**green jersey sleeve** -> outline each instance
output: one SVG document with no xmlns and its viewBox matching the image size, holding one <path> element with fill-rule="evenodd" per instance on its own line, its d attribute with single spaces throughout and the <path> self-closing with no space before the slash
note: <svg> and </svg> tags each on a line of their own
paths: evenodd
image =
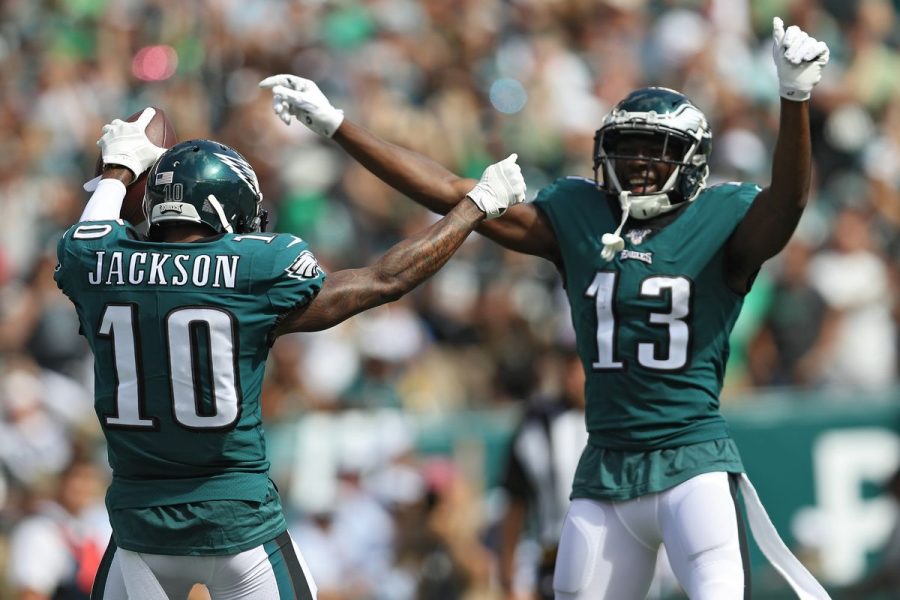
<svg viewBox="0 0 900 600">
<path fill-rule="evenodd" d="M 594 181 L 585 178 L 571 176 L 558 179 L 540 190 L 534 201 L 535 205 L 549 218 L 554 229 L 558 232 L 570 225 L 569 221 L 575 216 L 574 220 L 583 222 L 588 219 L 594 230 L 598 229 L 597 219 L 613 224 L 615 219 L 610 212 L 604 193 L 598 190 Z"/>
<path fill-rule="evenodd" d="M 139 237 L 125 221 L 119 220 L 112 221 L 94 221 L 77 223 L 66 230 L 57 245 L 57 266 L 54 273 L 54 278 L 61 291 L 74 300 L 73 295 L 77 294 L 78 287 L 86 284 L 76 276 L 76 273 L 93 271 L 93 263 L 97 262 L 97 251 L 103 252 L 118 245 L 121 240 Z"/>
<path fill-rule="evenodd" d="M 292 235 L 279 234 L 274 238 L 270 264 L 260 273 L 257 282 L 262 288 L 274 312 L 285 313 L 308 304 L 321 290 L 325 280 L 326 274 L 304 240 Z"/>
</svg>

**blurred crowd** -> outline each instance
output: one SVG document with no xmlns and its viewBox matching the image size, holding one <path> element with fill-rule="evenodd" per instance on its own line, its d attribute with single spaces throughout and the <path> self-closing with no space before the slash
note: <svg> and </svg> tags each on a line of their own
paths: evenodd
<svg viewBox="0 0 900 600">
<path fill-rule="evenodd" d="M 5 0 L 0 6 L 0 339 L 0 574 L 0 596 L 13 598 L 17 584 L 48 588 L 49 570 L 26 568 L 46 554 L 46 544 L 28 544 L 20 529 L 28 524 L 56 536 L 61 552 L 77 547 L 85 562 L 100 560 L 81 545 L 109 534 L 95 512 L 101 508 L 105 458 L 92 409 L 92 365 L 72 307 L 53 282 L 56 240 L 79 216 L 87 197 L 80 184 L 94 174 L 100 127 L 152 104 L 165 110 L 181 139 L 213 138 L 237 148 L 257 170 L 273 229 L 305 238 L 327 271 L 367 264 L 393 243 L 435 219 L 300 125 L 285 127 L 256 83 L 272 73 L 295 73 L 315 80 L 337 107 L 384 138 L 432 157 L 457 173 L 477 177 L 489 163 L 517 151 L 531 195 L 560 175 L 592 176 L 592 138 L 605 111 L 636 86 L 661 85 L 684 91 L 708 116 L 714 133 L 710 183 L 737 180 L 767 184 L 778 116 L 778 88 L 770 48 L 772 16 L 778 15 L 829 44 L 832 59 L 812 97 L 814 176 L 810 205 L 791 244 L 760 273 L 734 333 L 724 403 L 772 386 L 878 391 L 897 386 L 900 265 L 900 8 L 898 0 L 449 0 L 203 0 Z M 467 410 L 514 408 L 559 388 L 557 354 L 573 344 L 560 278 L 550 263 L 508 252 L 475 235 L 435 277 L 405 299 L 322 333 L 282 338 L 271 355 L 263 403 L 266 423 L 287 423 L 312 411 L 385 410 L 435 420 Z M 332 498 L 296 507 L 295 534 L 320 583 L 322 599 L 499 598 L 491 569 L 490 501 L 455 460 L 422 462 L 411 442 L 383 451 L 381 463 L 339 470 Z"/>
</svg>

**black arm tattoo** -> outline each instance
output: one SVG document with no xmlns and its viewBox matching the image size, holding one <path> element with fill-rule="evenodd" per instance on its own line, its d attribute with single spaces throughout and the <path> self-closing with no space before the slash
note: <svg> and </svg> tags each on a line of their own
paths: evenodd
<svg viewBox="0 0 900 600">
<path fill-rule="evenodd" d="M 484 214 L 472 201 L 464 201 L 455 206 L 446 216 L 423 231 L 397 244 L 372 265 L 366 268 L 342 270 L 329 275 L 322 290 L 311 303 L 290 314 L 279 324 L 276 335 L 292 332 L 323 330 L 335 325 L 360 312 L 400 298 L 433 274 L 446 263 L 467 237 L 484 218 Z"/>
</svg>

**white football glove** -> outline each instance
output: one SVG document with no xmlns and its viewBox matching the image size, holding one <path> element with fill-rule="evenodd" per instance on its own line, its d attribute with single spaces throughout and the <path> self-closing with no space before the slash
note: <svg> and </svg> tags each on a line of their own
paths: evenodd
<svg viewBox="0 0 900 600">
<path fill-rule="evenodd" d="M 155 145 L 147 137 L 145 131 L 148 124 L 156 114 L 153 108 L 148 107 L 144 110 L 139 118 L 133 122 L 129 122 L 116 119 L 102 128 L 102 135 L 97 144 L 101 149 L 101 154 L 104 165 L 115 164 L 128 168 L 134 175 L 135 179 L 151 167 L 159 156 L 164 153 L 166 149 Z"/>
<path fill-rule="evenodd" d="M 344 118 L 343 111 L 332 106 L 327 98 L 313 81 L 293 75 L 281 74 L 268 77 L 259 83 L 260 87 L 272 89 L 273 95 L 273 110 L 284 123 L 290 125 L 292 116 L 318 134 L 330 138 L 342 123 Z"/>
<path fill-rule="evenodd" d="M 796 26 L 791 26 L 785 31 L 782 18 L 776 17 L 773 20 L 773 55 L 777 72 L 781 97 L 795 101 L 804 101 L 809 99 L 812 88 L 818 83 L 822 75 L 822 69 L 829 60 L 829 50 L 826 44 L 813 38 Z"/>
<path fill-rule="evenodd" d="M 486 168 L 479 182 L 467 195 L 486 215 L 487 220 L 499 217 L 511 206 L 523 202 L 525 198 L 526 185 L 520 167 L 516 164 L 517 154 L 512 154 L 505 159 Z"/>
</svg>

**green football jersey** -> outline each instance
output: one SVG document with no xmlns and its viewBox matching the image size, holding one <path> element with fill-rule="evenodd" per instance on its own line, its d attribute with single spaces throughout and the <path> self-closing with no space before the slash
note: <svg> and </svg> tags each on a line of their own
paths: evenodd
<svg viewBox="0 0 900 600">
<path fill-rule="evenodd" d="M 601 258 L 602 234 L 615 231 L 622 214 L 617 202 L 587 179 L 563 178 L 542 190 L 535 202 L 551 221 L 561 251 L 567 296 L 571 307 L 577 345 L 586 375 L 586 420 L 591 444 L 610 449 L 638 451 L 689 445 L 728 437 L 727 426 L 719 412 L 719 398 L 729 351 L 728 338 L 744 299 L 727 286 L 724 275 L 724 244 L 746 212 L 760 188 L 749 184 L 724 184 L 705 189 L 666 226 L 654 232 L 632 219 L 624 237 L 626 245 L 610 262 Z"/>
<path fill-rule="evenodd" d="M 265 512 L 280 515 L 275 528 L 284 529 L 279 502 L 268 476 L 269 465 L 261 417 L 260 398 L 265 366 L 276 323 L 291 310 L 309 302 L 321 289 L 325 276 L 303 239 L 283 234 L 227 234 L 191 243 L 164 243 L 142 240 L 120 221 L 79 223 L 67 230 L 58 245 L 57 284 L 76 306 L 82 330 L 95 357 L 95 409 L 106 438 L 113 478 L 106 497 L 114 528 L 122 511 L 206 502 L 236 501 L 267 505 Z M 134 540 L 115 538 L 123 548 L 153 551 L 137 530 Z M 212 541 L 207 553 L 226 552 L 245 545 L 232 534 L 220 548 Z M 166 542 L 168 549 L 190 547 L 174 533 Z M 220 526 L 236 526 L 224 515 Z M 214 524 L 216 519 L 205 513 L 204 520 Z M 140 529 L 133 524 L 119 529 Z"/>
</svg>

